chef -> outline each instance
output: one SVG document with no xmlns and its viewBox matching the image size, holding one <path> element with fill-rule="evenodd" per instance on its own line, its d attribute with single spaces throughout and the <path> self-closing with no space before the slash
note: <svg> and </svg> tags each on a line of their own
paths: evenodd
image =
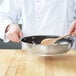
<svg viewBox="0 0 76 76">
<path fill-rule="evenodd" d="M 22 37 L 37 35 L 54 35 L 61 36 L 66 34 L 69 33 L 74 36 L 76 36 L 76 20 L 75 22 L 76 14 L 75 16 L 76 10 L 76 0 L 4 0 L 0 6 L 0 38 L 4 40 L 4 41 L 8 41 L 9 40 L 15 42 L 19 42 Z M 22 31 L 18 25 L 18 23 L 21 18 L 22 22 Z"/>
</svg>

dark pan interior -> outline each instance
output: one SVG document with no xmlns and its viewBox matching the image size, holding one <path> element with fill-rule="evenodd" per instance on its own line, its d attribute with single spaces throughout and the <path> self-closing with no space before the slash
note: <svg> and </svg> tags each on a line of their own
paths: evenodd
<svg viewBox="0 0 76 76">
<path fill-rule="evenodd" d="M 36 44 L 40 44 L 43 39 L 50 38 L 56 38 L 60 36 L 51 36 L 45 35 L 47 36 L 42 35 L 44 36 L 30 36 L 22 38 L 22 40 L 20 41 L 27 43 L 31 43 L 31 44 L 35 43 Z M 64 38 L 58 41 L 60 42 L 63 41 L 61 42 L 66 42 L 71 44 L 72 46 L 73 42 L 73 38 L 72 40 L 69 36 L 69 38 Z"/>
</svg>

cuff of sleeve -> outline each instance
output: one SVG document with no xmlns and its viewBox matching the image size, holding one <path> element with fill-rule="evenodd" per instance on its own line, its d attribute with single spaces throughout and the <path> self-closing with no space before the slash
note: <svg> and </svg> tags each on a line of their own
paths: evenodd
<svg viewBox="0 0 76 76">
<path fill-rule="evenodd" d="M 4 42 L 8 42 L 9 40 L 6 39 L 5 32 L 7 26 L 12 23 L 11 21 L 7 20 L 0 22 L 0 37 L 3 41 L 4 39 Z"/>
<path fill-rule="evenodd" d="M 6 32 L 5 35 L 3 36 L 5 36 L 3 40 L 3 42 L 8 43 L 10 40 L 6 38 Z"/>
</svg>

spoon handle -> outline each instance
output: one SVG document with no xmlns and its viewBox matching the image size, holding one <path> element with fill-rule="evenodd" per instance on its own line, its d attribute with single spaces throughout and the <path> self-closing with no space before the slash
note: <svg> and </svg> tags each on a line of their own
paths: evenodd
<svg viewBox="0 0 76 76">
<path fill-rule="evenodd" d="M 66 35 L 61 36 L 55 39 L 53 42 L 54 43 L 61 39 L 66 38 L 64 37 L 70 36 L 70 34 L 66 34 Z"/>
</svg>

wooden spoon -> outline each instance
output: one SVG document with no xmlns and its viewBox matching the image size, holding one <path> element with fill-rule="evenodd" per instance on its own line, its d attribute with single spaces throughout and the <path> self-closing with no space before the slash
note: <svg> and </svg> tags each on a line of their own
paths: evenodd
<svg viewBox="0 0 76 76">
<path fill-rule="evenodd" d="M 43 39 L 41 42 L 42 45 L 49 45 L 54 44 L 59 40 L 64 38 L 68 36 L 70 36 L 70 34 L 66 34 L 66 35 L 58 37 L 59 38 L 51 38 Z"/>
</svg>

